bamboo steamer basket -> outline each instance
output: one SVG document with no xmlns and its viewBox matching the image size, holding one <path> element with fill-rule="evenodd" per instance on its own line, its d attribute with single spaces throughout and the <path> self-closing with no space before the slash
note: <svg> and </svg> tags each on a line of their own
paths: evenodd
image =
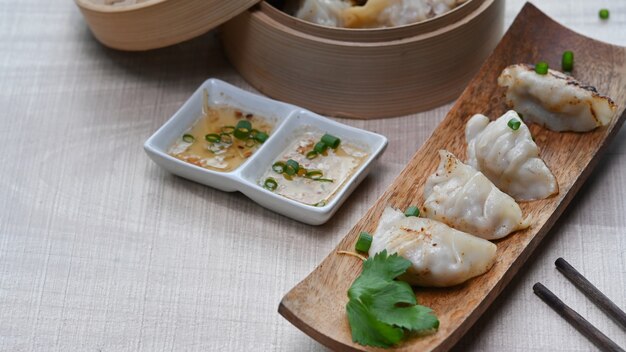
<svg viewBox="0 0 626 352">
<path fill-rule="evenodd" d="M 116 49 L 131 51 L 140 51 L 164 47 L 196 37 L 220 25 L 259 2 L 259 0 L 149 0 L 136 4 L 123 6 L 95 4 L 89 0 L 75 0 L 94 36 L 106 46 Z"/>
<path fill-rule="evenodd" d="M 502 37 L 505 0 L 470 0 L 448 13 L 426 21 L 401 27 L 378 29 L 344 29 L 324 27 L 299 20 L 265 3 L 239 15 L 223 25 L 221 35 L 224 48 L 232 64 L 250 84 L 268 96 L 304 107 L 325 115 L 367 119 L 398 116 L 426 110 L 439 106 L 456 98 Z"/>
</svg>

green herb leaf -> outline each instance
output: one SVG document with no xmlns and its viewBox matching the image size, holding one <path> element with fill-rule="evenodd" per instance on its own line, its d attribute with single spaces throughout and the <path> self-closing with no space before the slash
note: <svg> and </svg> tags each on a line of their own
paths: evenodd
<svg viewBox="0 0 626 352">
<path fill-rule="evenodd" d="M 439 325 L 439 321 L 432 313 L 431 309 L 417 304 L 414 292 L 406 282 L 398 281 L 394 279 L 403 274 L 411 266 L 411 262 L 396 254 L 388 256 L 386 250 L 363 262 L 363 270 L 361 274 L 354 282 L 348 291 L 349 301 L 346 308 L 352 333 L 353 341 L 367 346 L 390 347 L 401 341 L 407 333 L 424 333 L 436 330 Z"/>
</svg>

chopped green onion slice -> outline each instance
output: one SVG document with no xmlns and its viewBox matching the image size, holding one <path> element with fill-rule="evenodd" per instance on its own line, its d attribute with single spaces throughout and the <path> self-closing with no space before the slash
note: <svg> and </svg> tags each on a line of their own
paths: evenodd
<svg viewBox="0 0 626 352">
<path fill-rule="evenodd" d="M 221 129 L 222 133 L 231 134 L 235 131 L 236 128 L 233 126 L 223 126 Z"/>
<path fill-rule="evenodd" d="M 599 16 L 602 20 L 606 20 L 608 19 L 610 14 L 608 9 L 601 9 L 599 12 Z"/>
<path fill-rule="evenodd" d="M 321 142 L 316 143 L 313 150 L 319 154 L 320 154 L 324 153 L 327 149 L 328 147 L 324 142 L 320 141 Z"/>
<path fill-rule="evenodd" d="M 194 136 L 190 134 L 185 134 L 182 136 L 182 140 L 185 142 L 189 143 L 193 143 L 195 140 Z"/>
<path fill-rule="evenodd" d="M 250 121 L 246 120 L 240 120 L 236 125 L 236 129 L 246 129 L 249 131 L 253 130 L 252 129 L 252 125 Z"/>
<path fill-rule="evenodd" d="M 286 166 L 284 162 L 278 161 L 272 165 L 272 170 L 277 173 L 282 174 L 284 171 Z"/>
<path fill-rule="evenodd" d="M 307 178 L 315 181 L 322 182 L 328 182 L 333 183 L 334 181 L 333 179 L 321 178 L 316 178 L 308 177 L 304 176 Z"/>
<path fill-rule="evenodd" d="M 317 179 L 321 179 L 323 175 L 323 172 L 320 170 L 311 170 L 306 173 L 306 177 L 312 179 L 316 180 Z"/>
<path fill-rule="evenodd" d="M 306 158 L 310 160 L 314 159 L 318 156 L 318 152 L 314 150 L 309 151 L 306 155 Z"/>
<path fill-rule="evenodd" d="M 286 172 L 290 175 L 291 175 L 298 172 L 300 167 L 299 163 L 296 161 L 292 159 L 289 159 L 288 161 L 287 159 L 286 166 L 289 168 L 293 169 L 293 173 L 289 173 L 289 171 Z M 289 170 L 288 168 L 287 170 Z"/>
<path fill-rule="evenodd" d="M 326 205 L 326 201 L 323 200 L 315 204 L 313 205 L 317 207 L 322 207 Z"/>
<path fill-rule="evenodd" d="M 249 138 L 250 130 L 245 128 L 239 128 L 239 127 L 234 131 L 233 136 L 234 134 L 235 138 L 242 140 L 246 140 Z"/>
<path fill-rule="evenodd" d="M 420 213 L 419 208 L 416 206 L 409 206 L 404 213 L 406 217 L 412 217 L 410 216 L 419 217 Z"/>
<path fill-rule="evenodd" d="M 333 149 L 336 149 L 340 144 L 340 139 L 332 135 L 328 134 L 324 134 L 321 139 L 321 143 L 322 142 Z"/>
<path fill-rule="evenodd" d="M 519 129 L 521 125 L 521 122 L 518 120 L 514 118 L 513 118 L 509 120 L 507 124 L 511 129 L 515 131 Z"/>
<path fill-rule="evenodd" d="M 256 141 L 260 143 L 264 143 L 269 137 L 269 136 L 267 133 L 259 131 L 257 131 L 257 132 L 253 137 Z"/>
<path fill-rule="evenodd" d="M 535 71 L 537 74 L 544 75 L 548 73 L 549 66 L 548 65 L 545 61 L 539 61 L 535 66 Z"/>
<path fill-rule="evenodd" d="M 564 71 L 571 72 L 573 69 L 574 59 L 574 55 L 572 51 L 565 51 L 562 56 L 562 70 Z"/>
<path fill-rule="evenodd" d="M 228 144 L 232 144 L 233 140 L 231 135 L 227 133 L 222 133 L 219 135 L 222 143 Z"/>
<path fill-rule="evenodd" d="M 278 187 L 278 185 L 277 181 L 273 178 L 270 177 L 265 180 L 264 183 L 263 187 L 268 190 L 273 191 Z"/>
<path fill-rule="evenodd" d="M 248 139 L 245 143 L 245 145 L 247 148 L 251 148 L 255 146 L 256 145 L 256 141 L 252 139 Z"/>
<path fill-rule="evenodd" d="M 365 232 L 361 232 L 355 246 L 355 249 L 360 252 L 368 252 L 371 246 L 373 238 L 369 233 Z"/>
<path fill-rule="evenodd" d="M 215 133 L 211 133 L 213 134 L 209 134 L 205 135 L 205 138 L 207 142 L 213 143 L 217 143 L 221 141 L 220 135 L 219 135 Z"/>
</svg>

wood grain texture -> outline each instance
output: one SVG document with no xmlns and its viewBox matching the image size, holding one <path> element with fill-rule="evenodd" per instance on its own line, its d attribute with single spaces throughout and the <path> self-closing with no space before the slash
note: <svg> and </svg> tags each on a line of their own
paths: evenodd
<svg viewBox="0 0 626 352">
<path fill-rule="evenodd" d="M 328 224 L 317 227 L 304 225 L 259 207 L 241 194 L 221 192 L 168 174 L 150 161 L 140 146 L 168 119 L 206 78 L 215 77 L 254 92 L 226 59 L 214 32 L 168 48 L 135 53 L 106 49 L 93 37 L 76 5 L 72 1 L 0 0 L 0 199 L 0 351 L 16 352 L 235 351 L 317 352 L 329 350 L 286 321 L 275 309 L 285 293 L 312 271 L 383 193 L 452 107 L 450 103 L 426 112 L 387 119 L 361 120 L 338 119 L 344 123 L 388 136 L 390 145 L 375 167 Z M 514 279 L 453 349 L 462 352 L 549 351 L 589 352 L 595 347 L 533 294 L 531 285 L 540 281 L 618 344 L 626 347 L 626 334 L 554 268 L 554 260 L 562 255 L 620 307 L 626 307 L 626 174 L 626 127 L 622 131 L 555 226 Z M 602 0 L 611 11 L 611 20 L 603 23 L 597 17 L 598 2 L 583 0 L 535 2 L 547 14 L 585 35 L 626 46 L 626 1 Z M 505 26 L 509 27 L 525 0 L 506 0 Z"/>
<path fill-rule="evenodd" d="M 615 99 L 619 107 L 617 116 L 608 127 L 588 133 L 557 133 L 532 125 L 531 130 L 534 138 L 541 150 L 541 155 L 556 177 L 560 190 L 558 196 L 539 201 L 521 203 L 522 211 L 533 218 L 533 225 L 498 242 L 497 263 L 486 274 L 449 289 L 417 289 L 419 303 L 433 308 L 441 322 L 439 331 L 432 336 L 411 339 L 399 346 L 397 350 L 428 350 L 441 351 L 450 349 L 482 314 L 514 276 L 555 223 L 589 175 L 626 118 L 626 49 L 598 42 L 574 33 L 551 20 L 532 5 L 527 4 L 500 43 L 445 118 L 388 189 L 340 243 L 335 250 L 351 250 L 361 231 L 373 232 L 385 206 L 406 209 L 410 204 L 423 204 L 422 191 L 427 177 L 434 172 L 438 164 L 437 151 L 445 148 L 464 160 L 465 156 L 464 126 L 473 113 L 482 113 L 495 119 L 506 111 L 502 89 L 496 85 L 497 77 L 506 66 L 517 63 L 533 63 L 544 59 L 554 67 L 558 67 L 563 50 L 574 50 L 577 60 L 573 75 L 583 81 L 588 82 Z M 338 350 L 360 350 L 364 347 L 353 343 L 345 314 L 346 294 L 348 288 L 361 271 L 361 263 L 352 258 L 331 253 L 318 268 L 285 296 L 278 311 L 295 325 L 325 345 Z"/>
<path fill-rule="evenodd" d="M 222 42 L 230 61 L 250 84 L 268 96 L 304 107 L 322 114 L 352 118 L 373 119 L 425 111 L 455 99 L 500 39 L 504 17 L 504 0 L 473 0 L 461 8 L 444 15 L 438 20 L 414 24 L 401 29 L 351 30 L 323 29 L 305 25 L 267 6 L 241 14 L 223 25 Z M 337 32 L 337 38 L 329 39 L 333 32 Z"/>
</svg>

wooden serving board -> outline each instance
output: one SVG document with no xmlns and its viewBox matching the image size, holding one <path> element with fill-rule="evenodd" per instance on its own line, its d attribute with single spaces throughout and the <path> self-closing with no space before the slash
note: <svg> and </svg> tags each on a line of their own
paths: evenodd
<svg viewBox="0 0 626 352">
<path fill-rule="evenodd" d="M 562 52 L 571 49 L 575 54 L 575 66 L 573 76 L 597 87 L 600 92 L 613 98 L 618 106 L 618 115 L 609 126 L 587 133 L 555 133 L 532 124 L 531 131 L 541 151 L 541 155 L 558 180 L 560 193 L 548 199 L 520 204 L 523 212 L 533 216 L 533 225 L 527 230 L 515 233 L 497 242 L 497 261 L 493 268 L 485 274 L 453 288 L 441 289 L 415 289 L 419 303 L 433 308 L 440 320 L 439 332 L 429 336 L 412 338 L 397 346 L 398 351 L 442 351 L 450 349 L 489 306 L 513 277 L 546 235 L 589 175 L 626 118 L 626 48 L 609 45 L 578 35 L 553 21 L 531 4 L 526 4 L 502 40 L 445 118 L 389 188 L 332 252 L 315 270 L 284 297 L 278 310 L 286 319 L 321 343 L 335 350 L 376 350 L 353 343 L 345 310 L 348 288 L 361 271 L 362 263 L 351 256 L 336 255 L 336 250 L 352 251 L 360 231 L 373 232 L 384 208 L 389 205 L 401 209 L 413 204 L 423 204 L 423 186 L 428 176 L 433 173 L 439 162 L 438 149 L 447 149 L 465 161 L 466 156 L 464 130 L 467 120 L 475 113 L 483 113 L 493 119 L 507 111 L 503 98 L 504 90 L 497 86 L 496 79 L 504 67 L 517 63 L 534 63 L 544 59 L 552 67 L 559 68 Z"/>
</svg>

